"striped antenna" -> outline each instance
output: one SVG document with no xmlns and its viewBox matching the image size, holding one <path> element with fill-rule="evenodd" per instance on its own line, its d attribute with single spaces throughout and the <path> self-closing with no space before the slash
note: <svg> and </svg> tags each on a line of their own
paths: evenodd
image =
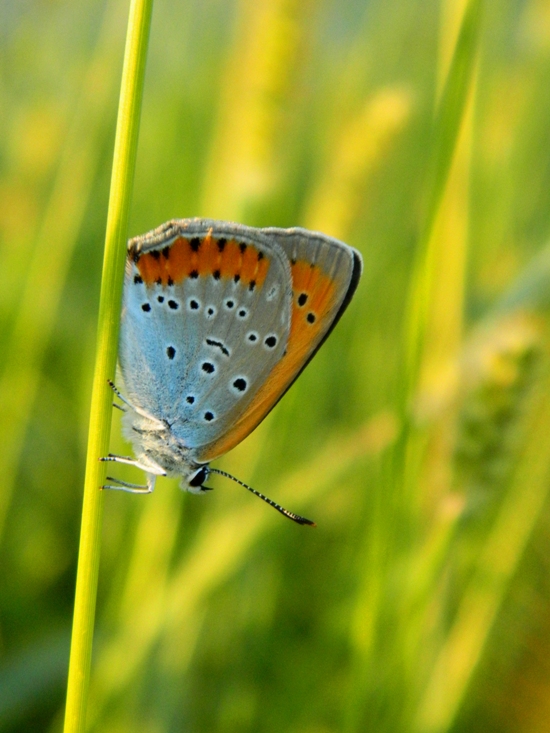
<svg viewBox="0 0 550 733">
<path fill-rule="evenodd" d="M 225 477 L 232 480 L 246 489 L 267 503 L 283 515 L 295 522 L 301 525 L 316 526 L 315 522 L 299 515 L 289 511 L 281 506 L 258 491 L 226 472 L 218 469 L 209 467 L 208 471 Z"/>
</svg>

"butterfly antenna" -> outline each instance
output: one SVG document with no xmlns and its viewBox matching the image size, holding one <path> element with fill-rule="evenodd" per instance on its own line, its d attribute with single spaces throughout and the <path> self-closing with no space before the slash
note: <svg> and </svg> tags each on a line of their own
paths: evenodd
<svg viewBox="0 0 550 733">
<path fill-rule="evenodd" d="M 224 471 L 214 468 L 208 468 L 209 472 L 218 474 L 232 480 L 246 489 L 264 501 L 286 517 L 301 525 L 316 526 L 315 522 L 292 512 L 286 509 L 250 486 Z"/>
</svg>

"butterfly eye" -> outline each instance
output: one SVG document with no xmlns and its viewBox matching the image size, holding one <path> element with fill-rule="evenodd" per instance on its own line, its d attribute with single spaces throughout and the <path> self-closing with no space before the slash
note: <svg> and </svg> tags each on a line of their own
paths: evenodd
<svg viewBox="0 0 550 733">
<path fill-rule="evenodd" d="M 188 480 L 188 485 L 192 487 L 200 487 L 206 481 L 209 472 L 207 467 L 203 466 L 196 471 Z"/>
</svg>

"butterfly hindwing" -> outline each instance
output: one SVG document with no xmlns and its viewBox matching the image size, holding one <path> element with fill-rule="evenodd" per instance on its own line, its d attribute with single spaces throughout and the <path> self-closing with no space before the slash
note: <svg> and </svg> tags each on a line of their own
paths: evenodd
<svg viewBox="0 0 550 733">
<path fill-rule="evenodd" d="M 361 257 L 357 251 L 341 242 L 326 236 L 298 228 L 284 230 L 275 228 L 259 230 L 274 244 L 284 250 L 290 269 L 292 294 L 291 321 L 287 347 L 283 356 L 273 367 L 266 379 L 250 401 L 245 412 L 235 419 L 229 432 L 219 435 L 217 439 L 199 451 L 198 456 L 199 461 L 210 461 L 231 449 L 247 436 L 262 420 L 296 379 L 329 334 L 346 308 L 356 288 L 362 269 Z"/>
</svg>

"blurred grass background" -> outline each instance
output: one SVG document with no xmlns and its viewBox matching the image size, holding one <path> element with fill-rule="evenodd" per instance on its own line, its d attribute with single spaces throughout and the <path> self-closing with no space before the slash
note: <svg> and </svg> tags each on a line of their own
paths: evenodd
<svg viewBox="0 0 550 733">
<path fill-rule="evenodd" d="M 550 251 L 548 243 L 550 172 L 550 12 L 545 1 L 422 0 L 157 0 L 154 12 L 130 235 L 140 234 L 172 217 L 209 216 L 260 226 L 303 225 L 342 238 L 362 251 L 366 270 L 354 302 L 324 348 L 264 425 L 218 464 L 286 506 L 316 519 L 316 531 L 301 530 L 233 485 L 216 481 L 216 491 L 203 498 L 183 494 L 165 479 L 151 497 L 105 496 L 104 536 L 88 730 L 106 733 L 187 731 L 323 733 L 364 731 L 537 733 L 550 729 L 549 505 L 550 463 Z M 58 731 L 62 724 L 103 238 L 127 8 L 123 1 L 6 0 L 0 7 L 0 249 L 0 731 Z M 114 414 L 113 450 L 126 453 Z"/>
</svg>

